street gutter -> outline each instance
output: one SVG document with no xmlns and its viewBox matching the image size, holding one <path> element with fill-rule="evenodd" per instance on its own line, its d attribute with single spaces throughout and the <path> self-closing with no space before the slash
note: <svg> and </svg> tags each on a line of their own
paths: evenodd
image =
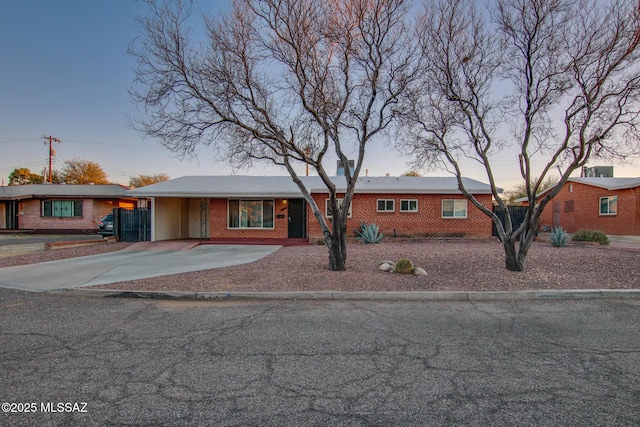
<svg viewBox="0 0 640 427">
<path fill-rule="evenodd" d="M 495 292 L 416 291 L 396 292 L 340 292 L 336 291 L 264 292 L 198 292 L 114 290 L 74 288 L 45 291 L 51 294 L 106 298 L 130 298 L 176 300 L 347 300 L 410 301 L 481 301 L 504 300 L 549 299 L 635 299 L 640 298 L 640 289 L 558 290 L 539 290 Z"/>
</svg>

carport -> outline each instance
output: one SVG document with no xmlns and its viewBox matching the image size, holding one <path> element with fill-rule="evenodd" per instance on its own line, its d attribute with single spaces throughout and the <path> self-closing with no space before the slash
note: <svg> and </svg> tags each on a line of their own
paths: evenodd
<svg viewBox="0 0 640 427">
<path fill-rule="evenodd" d="M 209 198 L 204 198 L 152 197 L 151 218 L 151 240 L 154 241 L 188 239 L 205 239 L 209 238 Z"/>
</svg>

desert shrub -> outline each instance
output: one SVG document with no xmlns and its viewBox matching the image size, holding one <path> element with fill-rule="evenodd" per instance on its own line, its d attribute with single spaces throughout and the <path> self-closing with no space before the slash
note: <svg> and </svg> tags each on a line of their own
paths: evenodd
<svg viewBox="0 0 640 427">
<path fill-rule="evenodd" d="M 369 224 L 361 223 L 361 228 L 354 230 L 356 236 L 356 240 L 359 240 L 365 243 L 379 243 L 382 239 L 384 235 L 379 231 L 379 226 L 374 223 Z"/>
<path fill-rule="evenodd" d="M 607 236 L 604 232 L 598 230 L 594 230 L 580 229 L 573 236 L 572 240 L 577 241 L 596 242 L 602 245 L 609 245 L 609 240 Z"/>
<path fill-rule="evenodd" d="M 401 274 L 411 274 L 413 271 L 414 267 L 413 262 L 407 259 L 401 259 L 396 263 L 395 268 L 395 272 Z"/>
<path fill-rule="evenodd" d="M 551 244 L 555 247 L 562 247 L 566 246 L 567 242 L 567 235 L 563 228 L 561 227 L 557 227 L 553 229 L 553 231 L 550 236 L 550 240 Z"/>
</svg>

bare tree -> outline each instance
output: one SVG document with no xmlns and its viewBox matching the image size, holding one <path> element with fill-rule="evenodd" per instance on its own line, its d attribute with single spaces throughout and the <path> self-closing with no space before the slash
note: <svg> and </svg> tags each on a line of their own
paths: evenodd
<svg viewBox="0 0 640 427">
<path fill-rule="evenodd" d="M 214 19 L 206 19 L 206 40 L 197 43 L 187 25 L 191 8 L 179 2 L 162 5 L 150 3 L 150 16 L 139 20 L 143 34 L 142 44 L 131 51 L 138 59 L 137 79 L 131 91 L 134 99 L 144 105 L 148 114 L 138 124 L 143 133 L 158 139 L 171 150 L 190 155 L 198 145 L 214 145 L 235 165 L 247 165 L 260 159 L 283 166 L 298 186 L 320 225 L 329 254 L 329 269 L 344 270 L 346 258 L 346 219 L 367 144 L 389 126 L 396 114 L 395 104 L 415 74 L 413 55 L 417 51 L 408 40 L 407 22 L 408 4 L 402 0 L 235 0 L 230 14 Z M 312 166 L 327 187 L 332 217 L 329 224 L 294 169 L 300 163 Z M 346 193 L 340 195 L 325 166 L 327 156 L 334 155 L 346 165 L 353 152 L 355 156 L 353 172 L 345 168 Z"/>
<path fill-rule="evenodd" d="M 593 158 L 619 159 L 638 152 L 640 98 L 640 19 L 637 0 L 602 1 L 560 0 L 497 0 L 491 3 L 488 11 L 477 9 L 473 0 L 440 0 L 426 4 L 421 38 L 426 67 L 419 85 L 414 86 L 409 102 L 410 112 L 404 119 L 405 143 L 412 151 L 417 165 L 442 165 L 458 177 L 459 188 L 470 201 L 493 220 L 504 246 L 507 270 L 523 271 L 526 256 L 537 232 L 541 212 L 566 182 L 571 173 Z M 516 229 L 512 225 L 506 204 L 500 197 L 491 161 L 498 152 L 511 149 L 515 151 L 529 204 L 525 221 Z M 491 210 L 479 203 L 465 188 L 461 179 L 463 166 L 469 159 L 483 167 L 497 203 L 508 213 L 503 224 Z M 537 198 L 548 175 L 558 168 L 561 172 L 560 180 L 543 197 Z"/>
<path fill-rule="evenodd" d="M 522 182 L 510 190 L 503 192 L 502 199 L 505 200 L 508 205 L 512 205 L 516 203 L 516 200 L 521 199 L 527 199 L 527 183 Z M 556 186 L 557 182 L 558 184 L 559 177 L 555 175 L 549 175 L 539 186 L 539 193 L 543 193 L 548 189 Z M 538 183 L 538 177 L 534 177 L 529 185 L 530 187 L 534 186 L 537 181 Z"/>
</svg>

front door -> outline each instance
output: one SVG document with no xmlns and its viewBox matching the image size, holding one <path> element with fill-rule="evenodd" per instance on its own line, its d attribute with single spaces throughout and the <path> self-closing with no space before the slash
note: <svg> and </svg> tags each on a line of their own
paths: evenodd
<svg viewBox="0 0 640 427">
<path fill-rule="evenodd" d="M 5 201 L 5 228 L 8 230 L 18 230 L 19 228 L 18 219 L 19 221 L 18 210 L 18 201 Z"/>
<path fill-rule="evenodd" d="M 306 204 L 304 199 L 288 199 L 288 238 L 306 238 Z"/>
</svg>

